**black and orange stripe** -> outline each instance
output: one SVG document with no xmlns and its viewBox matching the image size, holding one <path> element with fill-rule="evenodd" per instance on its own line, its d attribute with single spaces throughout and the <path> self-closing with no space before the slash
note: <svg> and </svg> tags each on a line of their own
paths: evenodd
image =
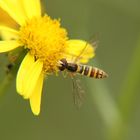
<svg viewBox="0 0 140 140">
<path fill-rule="evenodd" d="M 95 67 L 90 66 L 86 65 L 83 65 L 74 63 L 70 63 L 65 60 L 67 59 L 61 59 L 60 61 L 59 70 L 61 71 L 66 70 L 73 73 L 79 73 L 79 74 L 87 76 L 93 78 L 91 77 L 98 79 L 104 78 L 108 76 L 104 71 Z"/>
<path fill-rule="evenodd" d="M 90 66 L 86 65 L 83 65 L 77 64 L 76 68 L 77 66 L 77 70 L 74 72 L 80 73 L 82 75 L 89 76 L 87 77 L 92 77 L 98 79 L 107 77 L 107 74 L 102 70 L 95 67 Z"/>
</svg>

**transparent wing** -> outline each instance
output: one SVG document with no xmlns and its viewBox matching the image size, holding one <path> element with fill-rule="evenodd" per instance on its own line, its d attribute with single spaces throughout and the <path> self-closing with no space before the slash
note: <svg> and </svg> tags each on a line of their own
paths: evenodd
<svg viewBox="0 0 140 140">
<path fill-rule="evenodd" d="M 68 62 L 79 63 L 83 63 L 83 64 L 88 62 L 89 60 L 89 59 L 93 58 L 95 54 L 95 49 L 93 45 L 86 41 L 76 40 L 70 40 L 66 43 L 68 43 L 68 45 L 65 56 L 64 57 Z"/>
<path fill-rule="evenodd" d="M 85 55 L 89 54 L 90 48 L 88 47 L 92 47 L 92 48 L 94 51 L 95 54 L 95 51 L 98 45 L 97 36 L 93 36 L 89 38 L 91 39 L 90 40 L 85 42 L 85 45 L 77 57 L 76 57 L 74 62 L 77 63 L 78 62 L 85 57 Z"/>
<path fill-rule="evenodd" d="M 73 95 L 74 105 L 78 108 L 80 108 L 82 105 L 85 99 L 85 91 L 82 89 L 81 82 L 78 78 L 77 80 L 76 77 L 74 77 L 72 78 L 73 88 L 73 92 L 72 90 Z"/>
<path fill-rule="evenodd" d="M 86 42 L 85 45 L 81 51 L 77 56 L 74 61 L 74 63 L 76 63 L 82 59 L 83 59 L 82 56 L 85 52 L 88 47 L 88 42 Z"/>
</svg>

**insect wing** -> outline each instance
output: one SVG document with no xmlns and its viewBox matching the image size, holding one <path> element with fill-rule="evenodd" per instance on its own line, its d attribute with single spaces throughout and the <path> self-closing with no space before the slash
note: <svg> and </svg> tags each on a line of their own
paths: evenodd
<svg viewBox="0 0 140 140">
<path fill-rule="evenodd" d="M 66 58 L 68 62 L 77 63 L 83 63 L 83 64 L 87 63 L 89 59 L 93 57 L 95 54 L 95 50 L 94 46 L 91 45 L 95 44 L 93 45 L 97 44 L 95 42 L 93 43 L 94 42 L 91 43 L 86 41 L 76 40 L 70 40 L 68 43 L 68 45 L 64 58 Z"/>
<path fill-rule="evenodd" d="M 82 105 L 85 99 L 85 91 L 82 89 L 81 82 L 78 78 L 77 80 L 74 76 L 74 78 L 72 78 L 73 88 L 73 94 L 74 106 L 75 104 L 77 108 L 80 108 Z"/>
</svg>

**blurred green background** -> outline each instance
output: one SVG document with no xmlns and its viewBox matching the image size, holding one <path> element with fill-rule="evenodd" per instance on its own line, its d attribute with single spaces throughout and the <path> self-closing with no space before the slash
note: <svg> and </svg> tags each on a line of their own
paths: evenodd
<svg viewBox="0 0 140 140">
<path fill-rule="evenodd" d="M 44 10 L 53 18 L 61 18 L 62 26 L 68 29 L 69 35 L 70 38 L 83 39 L 89 41 L 92 37 L 96 36 L 97 41 L 99 41 L 99 45 L 96 51 L 96 57 L 90 61 L 90 65 L 97 66 L 106 71 L 109 75 L 108 79 L 100 80 L 92 79 L 85 77 L 81 77 L 82 85 L 86 93 L 86 100 L 82 107 L 78 110 L 76 108 L 73 104 L 72 89 L 72 82 L 70 78 L 63 78 L 63 76 L 55 77 L 57 76 L 51 76 L 47 78 L 44 84 L 41 112 L 39 117 L 33 116 L 27 101 L 22 99 L 16 92 L 15 79 L 10 83 L 0 99 L 0 139 L 9 140 L 55 140 L 103 140 L 140 140 L 140 105 L 139 101 L 140 97 L 140 49 L 140 1 L 138 0 L 92 0 L 44 0 L 43 3 Z M 5 71 L 1 68 L 0 73 L 0 77 L 1 85 L 7 83 L 3 83 L 3 79 L 5 75 Z M 6 61 L 1 54 L 1 60 L 3 67 Z"/>
</svg>

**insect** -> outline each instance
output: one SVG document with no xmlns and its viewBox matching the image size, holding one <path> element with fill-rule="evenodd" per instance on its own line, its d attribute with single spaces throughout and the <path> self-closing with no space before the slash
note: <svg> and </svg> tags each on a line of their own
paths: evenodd
<svg viewBox="0 0 140 140">
<path fill-rule="evenodd" d="M 80 108 L 84 101 L 85 97 L 85 93 L 81 86 L 80 87 L 81 83 L 80 85 L 80 80 L 75 77 L 74 74 L 78 74 L 77 73 L 81 75 L 87 76 L 93 78 L 99 79 L 107 77 L 108 75 L 102 70 L 91 66 L 85 65 L 69 62 L 64 58 L 60 60 L 59 65 L 59 70 L 61 71 L 65 71 L 65 70 L 69 72 L 70 72 L 72 80 L 73 86 L 73 97 L 74 103 L 78 109 L 79 108 Z"/>
<path fill-rule="evenodd" d="M 72 73 L 76 73 L 86 76 L 93 78 L 99 79 L 103 78 L 108 77 L 107 73 L 102 70 L 98 68 L 87 65 L 85 65 L 74 63 L 69 62 L 64 58 L 60 60 L 59 65 L 60 63 L 59 70 L 62 71 L 66 70 Z"/>
<path fill-rule="evenodd" d="M 82 105 L 85 98 L 85 93 L 81 86 L 80 85 L 80 80 L 75 77 L 75 74 L 78 74 L 93 78 L 100 79 L 108 77 L 107 73 L 102 70 L 98 68 L 87 65 L 83 65 L 76 62 L 82 57 L 82 55 L 86 52 L 87 44 L 89 43 L 86 43 L 85 46 L 79 55 L 71 62 L 69 62 L 66 58 L 62 58 L 58 63 L 58 67 L 61 72 L 65 71 L 69 73 L 72 79 L 73 87 L 73 95 L 74 103 L 78 108 Z M 92 45 L 96 47 L 96 42 Z"/>
</svg>

